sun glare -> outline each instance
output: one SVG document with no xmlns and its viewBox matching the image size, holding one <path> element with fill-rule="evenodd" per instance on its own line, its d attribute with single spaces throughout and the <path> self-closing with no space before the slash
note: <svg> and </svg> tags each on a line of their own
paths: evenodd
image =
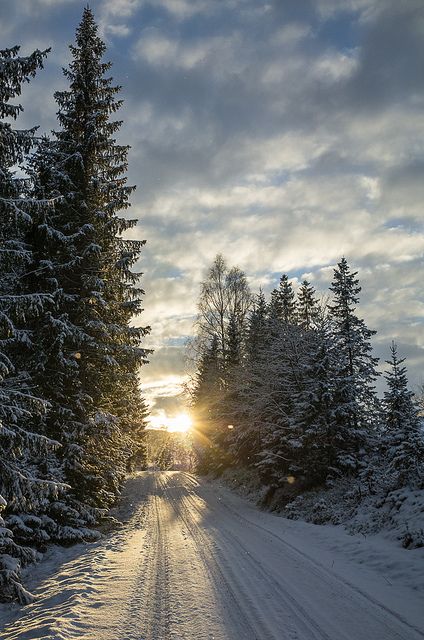
<svg viewBox="0 0 424 640">
<path fill-rule="evenodd" d="M 192 421 L 190 416 L 186 413 L 182 413 L 172 416 L 168 416 L 163 413 L 159 415 L 150 416 L 150 427 L 153 429 L 165 429 L 170 432 L 187 433 L 192 426 Z"/>
<path fill-rule="evenodd" d="M 189 415 L 185 413 L 181 413 L 177 415 L 168 419 L 168 423 L 167 427 L 168 431 L 178 432 L 185 433 L 190 429 L 192 425 L 192 421 Z"/>
</svg>

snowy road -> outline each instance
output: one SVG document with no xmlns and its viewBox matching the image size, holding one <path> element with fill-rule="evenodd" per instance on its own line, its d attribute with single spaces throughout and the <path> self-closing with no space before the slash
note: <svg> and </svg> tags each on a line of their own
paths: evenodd
<svg viewBox="0 0 424 640">
<path fill-rule="evenodd" d="M 325 555 L 318 559 L 305 545 L 308 537 L 313 538 L 313 527 L 307 526 L 306 535 L 297 542 L 284 533 L 284 520 L 262 513 L 229 492 L 182 472 L 150 473 L 146 472 L 128 481 L 125 503 L 127 521 L 122 529 L 94 545 L 71 550 L 51 575 L 47 575 L 49 562 L 40 565 L 36 588 L 39 599 L 18 613 L 13 611 L 0 632 L 1 640 L 25 640 L 39 638 L 46 640 L 228 640 L 413 640 L 424 638 L 424 621 L 420 626 L 418 596 L 412 590 L 405 610 L 393 604 L 408 597 L 388 581 L 376 587 L 372 580 L 364 588 L 364 575 L 346 572 L 339 562 L 336 570 Z"/>
</svg>

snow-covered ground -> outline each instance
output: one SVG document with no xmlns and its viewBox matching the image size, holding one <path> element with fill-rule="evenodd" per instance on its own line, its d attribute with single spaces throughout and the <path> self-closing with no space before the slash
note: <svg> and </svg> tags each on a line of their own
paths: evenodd
<svg viewBox="0 0 424 640">
<path fill-rule="evenodd" d="M 116 515 L 124 521 L 123 526 L 92 545 L 80 545 L 67 549 L 53 549 L 45 560 L 30 571 L 29 586 L 39 596 L 35 602 L 21 609 L 11 605 L 2 605 L 0 611 L 0 636 L 2 640 L 61 639 L 98 640 L 401 640 L 424 639 L 424 549 L 406 551 L 379 537 L 350 536 L 338 527 L 318 526 L 279 517 L 258 510 L 250 503 L 217 484 L 204 481 L 184 472 L 144 472 L 128 480 L 122 503 Z"/>
</svg>

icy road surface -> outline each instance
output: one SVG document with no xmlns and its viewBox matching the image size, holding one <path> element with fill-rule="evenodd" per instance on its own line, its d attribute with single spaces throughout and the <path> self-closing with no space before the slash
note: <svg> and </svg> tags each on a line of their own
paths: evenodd
<svg viewBox="0 0 424 640">
<path fill-rule="evenodd" d="M 424 606 L 418 592 L 393 582 L 376 571 L 354 565 L 332 548 L 322 531 L 329 528 L 290 522 L 259 510 L 226 490 L 182 472 L 145 472 L 129 480 L 119 514 L 126 521 L 124 527 L 95 544 L 56 552 L 33 571 L 33 585 L 39 600 L 20 610 L 8 605 L 0 618 L 0 636 L 2 640 L 32 639 L 55 640 L 305 640 L 415 640 L 424 638 Z M 408 562 L 412 560 L 411 552 L 400 551 Z M 342 534 L 349 541 L 355 538 Z"/>
</svg>

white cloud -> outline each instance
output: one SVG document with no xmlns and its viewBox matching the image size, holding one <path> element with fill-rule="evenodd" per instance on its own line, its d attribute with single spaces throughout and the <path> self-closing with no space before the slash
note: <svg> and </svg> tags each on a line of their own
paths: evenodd
<svg viewBox="0 0 424 640">
<path fill-rule="evenodd" d="M 282 27 L 276 31 L 271 40 L 273 44 L 292 47 L 300 43 L 312 33 L 311 27 L 303 23 L 292 23 Z"/>
<path fill-rule="evenodd" d="M 211 4 L 205 0 L 156 0 L 157 3 L 165 9 L 172 15 L 180 20 L 188 18 L 199 13 L 202 13 L 210 10 Z"/>
<path fill-rule="evenodd" d="M 358 67 L 358 61 L 353 52 L 348 55 L 347 54 L 334 51 L 326 52 L 326 53 L 318 58 L 314 65 L 314 69 L 317 76 L 320 80 L 332 82 L 347 78 L 353 74 Z"/>
<path fill-rule="evenodd" d="M 107 30 L 112 36 L 122 37 L 126 37 L 130 34 L 131 30 L 127 25 L 123 24 L 116 24 L 112 25 L 108 25 Z"/>
<path fill-rule="evenodd" d="M 103 0 L 102 4 L 100 5 L 101 13 L 105 16 L 130 17 L 143 5 L 143 0 Z"/>
<path fill-rule="evenodd" d="M 178 43 L 160 34 L 149 33 L 151 34 L 144 34 L 135 47 L 135 53 L 136 55 L 146 59 L 150 64 L 165 64 L 175 60 L 178 50 Z"/>
<path fill-rule="evenodd" d="M 423 90 L 421 80 L 422 38 L 414 38 L 421 27 L 412 12 L 423 3 L 373 0 L 316 0 L 309 14 L 300 3 L 292 3 L 295 17 L 291 22 L 278 2 L 260 6 L 253 0 L 227 0 L 213 3 L 200 0 L 98 0 L 95 11 L 107 36 L 114 38 L 110 57 L 119 51 L 117 72 L 124 81 L 125 119 L 122 136 L 133 145 L 130 160 L 131 180 L 141 185 L 132 199 L 142 224 L 134 232 L 149 241 L 141 257 L 146 310 L 138 322 L 153 325 L 147 344 L 157 349 L 143 373 L 152 403 L 157 395 L 165 400 L 176 393 L 185 375 L 182 340 L 191 333 L 201 275 L 219 251 L 246 270 L 253 287 L 271 288 L 282 271 L 307 275 L 323 293 L 332 278 L 332 267 L 343 253 L 358 270 L 363 286 L 361 310 L 371 326 L 379 330 L 376 343 L 381 352 L 394 335 L 408 354 L 413 380 L 418 380 L 424 361 L 423 311 L 421 274 L 424 249 L 422 220 L 424 153 Z M 25 91 L 21 99 L 26 109 L 22 124 L 41 122 L 45 131 L 54 126 L 55 104 L 45 96 L 60 84 L 58 65 L 67 58 L 64 43 L 73 38 L 58 30 L 51 64 Z M 43 17 L 51 17 L 54 5 L 47 0 L 18 3 L 26 20 L 37 11 Z M 44 33 L 33 29 L 24 42 L 43 43 Z M 391 45 L 399 21 L 402 37 Z M 333 20 L 329 30 L 325 30 L 327 19 Z M 73 3 L 63 1 L 63 11 Z"/>
<path fill-rule="evenodd" d="M 322 19 L 329 19 L 338 13 L 343 11 L 358 12 L 361 20 L 369 19 L 374 16 L 377 11 L 387 1 L 385 0 L 382 4 L 381 0 L 343 0 L 343 4 L 338 0 L 317 0 L 317 7 Z"/>
<path fill-rule="evenodd" d="M 148 28 L 143 31 L 133 50 L 134 59 L 144 60 L 155 66 L 174 67 L 188 71 L 208 61 L 219 71 L 225 63 L 237 64 L 236 57 L 234 56 L 237 36 L 225 37 L 218 36 L 210 37 L 204 37 L 188 42 L 182 39 L 172 38 L 155 28 Z"/>
<path fill-rule="evenodd" d="M 104 38 L 108 39 L 109 35 L 117 37 L 127 37 L 131 32 L 131 26 L 125 22 L 130 20 L 134 15 L 143 5 L 143 0 L 103 0 L 100 4 L 98 17 L 100 30 Z"/>
<path fill-rule="evenodd" d="M 380 182 L 378 178 L 367 176 L 360 176 L 359 181 L 365 192 L 366 197 L 371 201 L 378 201 L 381 196 L 381 191 Z"/>
</svg>

